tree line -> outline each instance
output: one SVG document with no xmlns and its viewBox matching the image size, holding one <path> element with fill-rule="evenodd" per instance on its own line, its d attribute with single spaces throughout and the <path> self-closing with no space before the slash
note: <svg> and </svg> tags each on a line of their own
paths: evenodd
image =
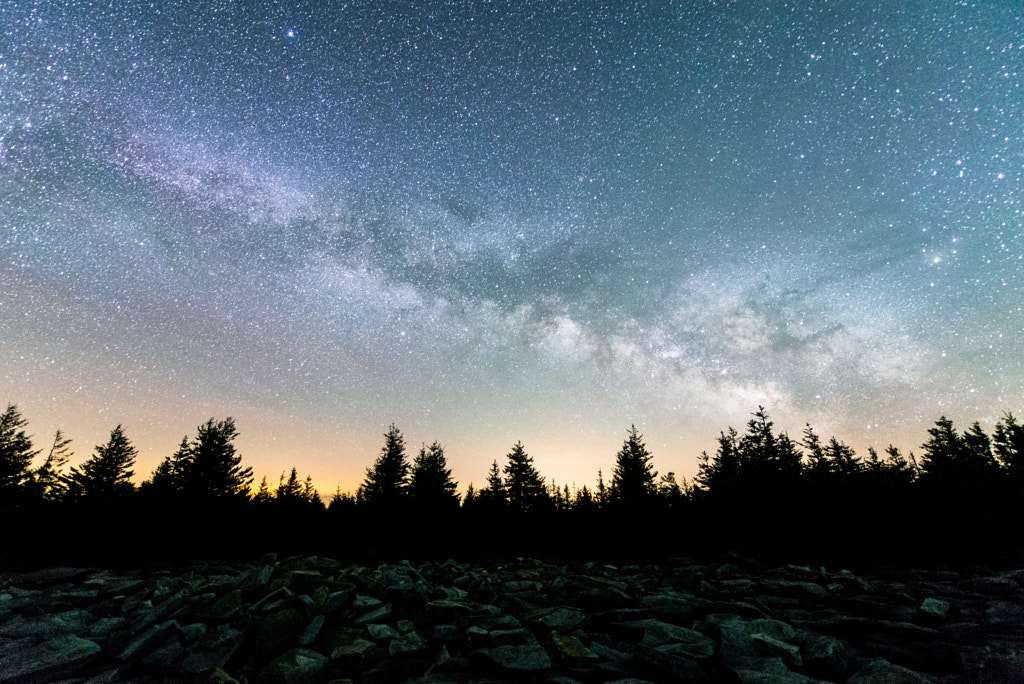
<svg viewBox="0 0 1024 684">
<path fill-rule="evenodd" d="M 720 433 L 714 453 L 701 453 L 694 482 L 655 472 L 652 455 L 635 425 L 627 430 L 608 483 L 599 469 L 595 486 L 570 487 L 545 480 L 520 441 L 513 444 L 502 465 L 493 460 L 481 488 L 470 484 L 461 497 L 440 443 L 424 444 L 410 460 L 402 432 L 392 423 L 379 454 L 354 493 L 335 492 L 326 505 L 309 476 L 302 480 L 294 467 L 272 487 L 265 476 L 257 487 L 234 444 L 238 431 L 233 418 L 207 420 L 137 487 L 133 482 L 137 451 L 119 424 L 87 460 L 69 469 L 72 442 L 59 430 L 43 449 L 35 446 L 19 409 L 12 403 L 0 417 L 0 515 L 7 524 L 6 548 L 28 548 L 61 537 L 80 550 L 119 551 L 117 544 L 90 545 L 109 524 L 136 535 L 135 550 L 219 553 L 231 549 L 310 545 L 330 551 L 493 553 L 517 550 L 595 555 L 604 552 L 687 554 L 734 549 L 787 556 L 883 559 L 911 555 L 951 558 L 1005 558 L 1021 556 L 1021 497 L 1024 492 L 1024 427 L 1007 412 L 988 435 L 977 422 L 961 432 L 944 416 L 929 431 L 918 457 L 890 445 L 882 455 L 869 448 L 863 457 L 834 436 L 825 441 L 809 424 L 797 440 L 775 428 L 763 406 L 753 413 L 742 435 L 732 426 Z"/>
</svg>

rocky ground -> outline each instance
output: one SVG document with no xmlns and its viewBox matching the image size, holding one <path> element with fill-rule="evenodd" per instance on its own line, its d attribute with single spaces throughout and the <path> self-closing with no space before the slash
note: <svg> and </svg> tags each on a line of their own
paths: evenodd
<svg viewBox="0 0 1024 684">
<path fill-rule="evenodd" d="M 61 567 L 0 576 L 0 680 L 19 682 L 163 682 L 168 681 L 247 682 L 442 682 L 524 680 L 562 682 L 922 682 L 1024 682 L 1024 572 L 903 571 L 859 576 L 848 571 L 796 566 L 766 568 L 738 558 L 706 566 L 680 561 L 645 567 L 541 562 L 527 559 L 501 563 L 407 562 L 364 567 L 318 557 L 267 558 L 256 564 L 198 564 L 127 571 Z"/>
</svg>

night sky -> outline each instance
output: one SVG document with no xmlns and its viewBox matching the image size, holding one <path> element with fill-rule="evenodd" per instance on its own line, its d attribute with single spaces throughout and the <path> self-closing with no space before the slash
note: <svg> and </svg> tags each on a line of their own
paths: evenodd
<svg viewBox="0 0 1024 684">
<path fill-rule="evenodd" d="M 272 3 L 200 2 L 14 2 L 0 2 L 0 403 L 17 403 L 39 447 L 60 427 L 72 438 L 78 463 L 120 423 L 140 450 L 135 479 L 142 479 L 206 418 L 235 417 L 243 461 L 272 481 L 294 465 L 324 492 L 355 489 L 394 421 L 412 451 L 439 439 L 460 484 L 482 486 L 488 466 L 520 439 L 546 478 L 592 486 L 601 467 L 607 479 L 630 423 L 644 433 L 657 469 L 693 478 L 698 454 L 763 403 L 779 428 L 798 438 L 805 422 L 856 447 L 896 445 L 916 450 L 939 415 L 990 427 L 1006 410 L 1024 414 L 1024 14 L 1013 2 L 432 2 Z"/>
</svg>

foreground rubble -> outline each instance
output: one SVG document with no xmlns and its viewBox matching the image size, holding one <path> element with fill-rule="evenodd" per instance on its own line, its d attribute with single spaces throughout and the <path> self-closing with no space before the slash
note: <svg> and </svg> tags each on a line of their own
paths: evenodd
<svg viewBox="0 0 1024 684">
<path fill-rule="evenodd" d="M 858 576 L 850 572 L 794 566 L 770 569 L 739 559 L 708 565 L 677 561 L 656 566 L 551 563 L 529 560 L 488 564 L 437 562 L 383 564 L 368 568 L 319 557 L 268 558 L 256 564 L 200 564 L 129 571 L 63 567 L 0 576 L 0 679 L 5 681 L 264 682 L 440 682 L 524 680 L 562 682 L 887 682 L 1000 682 L 1024 680 L 1024 572 L 915 571 Z"/>
</svg>

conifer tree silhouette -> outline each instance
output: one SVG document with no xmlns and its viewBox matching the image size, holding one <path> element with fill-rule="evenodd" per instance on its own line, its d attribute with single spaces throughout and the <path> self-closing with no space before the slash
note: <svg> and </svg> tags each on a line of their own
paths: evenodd
<svg viewBox="0 0 1024 684">
<path fill-rule="evenodd" d="M 31 474 L 30 467 L 33 459 L 40 452 L 33 450 L 31 439 L 23 429 L 27 424 L 15 404 L 9 404 L 3 414 L 0 414 L 0 500 L 12 498 L 17 490 L 27 484 Z"/>
<path fill-rule="evenodd" d="M 293 467 L 287 480 L 282 472 L 279 480 L 279 484 L 275 492 L 275 499 L 279 502 L 292 502 L 297 501 L 303 498 L 302 484 L 299 479 L 297 473 L 297 468 Z"/>
<path fill-rule="evenodd" d="M 177 450 L 161 462 L 153 472 L 149 480 L 143 483 L 143 489 L 148 492 L 156 492 L 163 494 L 179 493 L 187 486 L 186 475 L 191 464 L 192 447 L 186 435 L 182 440 Z"/>
<path fill-rule="evenodd" d="M 181 446 L 174 462 L 181 471 L 182 489 L 186 494 L 203 499 L 247 499 L 253 479 L 252 467 L 242 467 L 241 458 L 233 443 L 238 434 L 234 419 L 230 417 L 218 422 L 212 418 L 197 428 L 197 436 L 189 445 L 187 454 L 181 452 Z"/>
<path fill-rule="evenodd" d="M 451 471 L 448 467 L 442 446 L 436 440 L 428 447 L 423 445 L 412 465 L 409 486 L 409 490 L 413 503 L 421 510 L 431 512 L 451 511 L 458 507 L 459 499 L 457 492 L 457 482 L 452 480 Z"/>
<path fill-rule="evenodd" d="M 372 506 L 394 506 L 403 500 L 407 489 L 410 467 L 406 456 L 404 438 L 393 422 L 385 435 L 385 443 L 377 460 L 366 472 L 366 477 L 360 489 L 362 499 Z"/>
<path fill-rule="evenodd" d="M 611 499 L 614 504 L 629 509 L 642 509 L 650 505 L 657 491 L 655 480 L 657 473 L 653 470 L 652 457 L 636 427 L 632 425 L 622 446 L 616 457 L 616 463 L 613 473 L 611 488 Z"/>
<path fill-rule="evenodd" d="M 705 451 L 700 455 L 696 481 L 704 490 L 717 496 L 728 495 L 735 491 L 739 483 L 744 464 L 740 450 L 737 431 L 730 426 L 726 431 L 721 432 L 718 441 L 718 448 L 714 456 L 709 456 Z"/>
<path fill-rule="evenodd" d="M 533 459 L 526 452 L 521 442 L 517 442 L 507 456 L 508 462 L 504 469 L 505 478 L 504 485 L 509 506 L 514 512 L 524 512 L 538 509 L 547 503 L 547 495 L 544 481 L 533 465 Z"/>
<path fill-rule="evenodd" d="M 953 488 L 976 483 L 991 476 L 997 465 L 991 449 L 991 442 L 976 421 L 964 434 L 958 433 L 952 421 L 943 415 L 927 433 L 931 436 L 922 446 L 923 453 L 921 478 L 924 483 Z"/>
<path fill-rule="evenodd" d="M 494 509 L 503 509 L 507 502 L 507 494 L 504 482 L 502 478 L 502 472 L 497 460 L 493 460 L 486 479 L 486 486 L 480 490 L 477 496 L 480 502 Z"/>
<path fill-rule="evenodd" d="M 118 425 L 111 433 L 110 439 L 106 444 L 96 446 L 94 455 L 78 467 L 72 468 L 68 477 L 68 494 L 70 498 L 101 502 L 111 501 L 122 498 L 132 493 L 135 488 L 131 481 L 137 450 L 130 442 L 125 434 L 122 426 Z"/>
<path fill-rule="evenodd" d="M 44 463 L 32 475 L 40 495 L 44 501 L 50 502 L 57 501 L 65 497 L 67 492 L 66 476 L 62 471 L 67 464 L 71 454 L 70 446 L 71 440 L 66 437 L 59 428 L 55 434 L 53 442 Z"/>
<path fill-rule="evenodd" d="M 1011 413 L 1007 413 L 997 423 L 995 427 L 992 440 L 994 453 L 1000 465 L 1015 483 L 1024 483 L 1024 425 L 1020 424 Z"/>
</svg>

